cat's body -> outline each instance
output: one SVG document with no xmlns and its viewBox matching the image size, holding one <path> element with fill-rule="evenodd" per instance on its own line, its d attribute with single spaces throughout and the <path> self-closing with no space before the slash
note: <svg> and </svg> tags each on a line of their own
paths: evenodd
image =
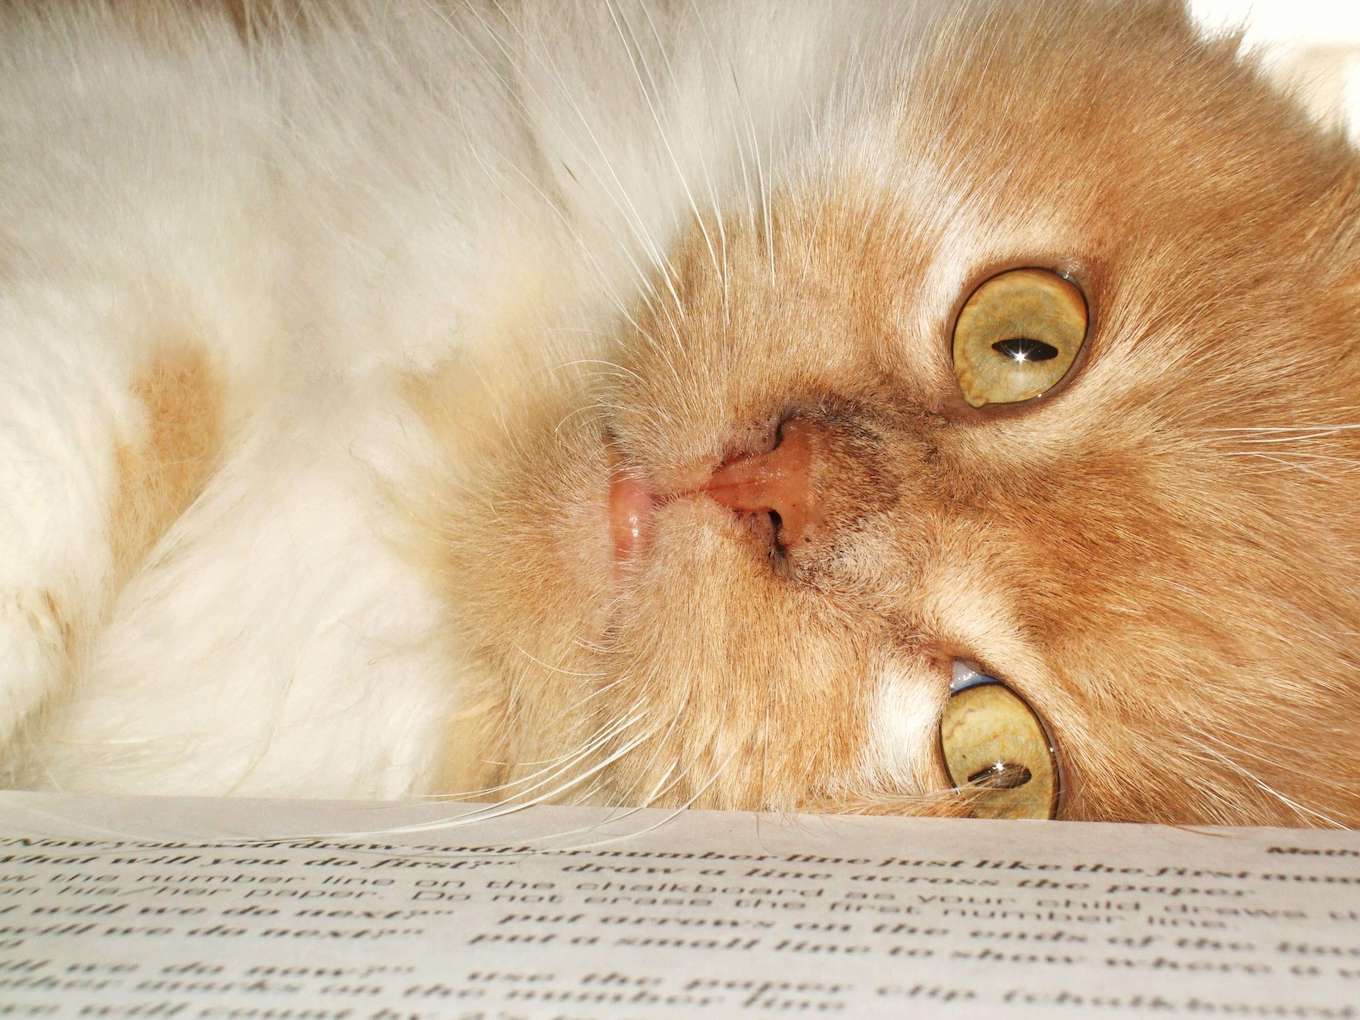
<svg viewBox="0 0 1360 1020">
<path fill-rule="evenodd" d="M 789 809 L 962 810 L 940 763 L 937 731 L 954 658 L 979 663 L 1022 694 L 1054 731 L 1068 817 L 1360 824 L 1360 374 L 1356 158 L 1165 6 L 1057 4 L 408 4 L 67 7 L 5 12 L 0 78 L 0 740 L 16 783 L 83 790 L 353 796 L 449 793 Z M 1059 390 L 1007 409 L 962 401 L 949 341 L 962 302 L 985 279 L 1026 266 L 1080 288 L 1091 317 L 1085 345 Z M 808 443 L 795 496 L 718 495 L 715 468 L 795 446 Z"/>
</svg>

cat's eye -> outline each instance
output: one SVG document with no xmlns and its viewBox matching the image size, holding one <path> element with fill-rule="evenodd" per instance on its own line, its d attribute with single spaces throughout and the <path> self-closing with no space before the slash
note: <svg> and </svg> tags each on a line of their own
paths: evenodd
<svg viewBox="0 0 1360 1020">
<path fill-rule="evenodd" d="M 965 400 L 973 407 L 1021 402 L 1041 396 L 1063 379 L 1074 363 L 1087 333 L 1088 315 L 1083 293 L 1068 279 L 1051 271 L 1030 268 L 1008 271 L 988 279 L 971 294 L 956 318 L 953 340 L 953 361 L 957 380 Z"/>
<path fill-rule="evenodd" d="M 1019 695 L 994 678 L 974 673 L 962 684 L 958 684 L 947 702 L 940 728 L 941 752 L 954 787 L 969 792 L 972 815 L 983 818 L 1053 818 L 1058 804 L 1059 778 L 1055 750 L 1039 717 Z"/>
</svg>

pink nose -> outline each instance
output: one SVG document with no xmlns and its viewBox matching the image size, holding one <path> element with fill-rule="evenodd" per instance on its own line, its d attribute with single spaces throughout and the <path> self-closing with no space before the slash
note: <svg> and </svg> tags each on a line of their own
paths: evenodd
<svg viewBox="0 0 1360 1020">
<path fill-rule="evenodd" d="M 768 453 L 744 457 L 722 465 L 699 490 L 723 505 L 737 511 L 774 513 L 779 517 L 778 540 L 788 550 L 808 540 L 819 521 L 820 515 L 812 489 L 812 466 L 815 442 L 813 425 L 801 419 L 794 419 L 783 425 L 779 444 Z"/>
</svg>

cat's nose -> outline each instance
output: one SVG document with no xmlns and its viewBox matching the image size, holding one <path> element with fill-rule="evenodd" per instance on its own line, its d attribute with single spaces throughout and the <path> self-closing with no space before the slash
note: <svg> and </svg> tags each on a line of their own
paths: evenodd
<svg viewBox="0 0 1360 1020">
<path fill-rule="evenodd" d="M 804 419 L 791 419 L 781 428 L 775 448 L 763 454 L 745 456 L 721 465 L 699 490 L 719 503 L 735 511 L 771 513 L 779 544 L 788 551 L 806 543 L 818 527 L 821 515 L 812 482 L 812 469 L 818 440 L 816 426 Z"/>
</svg>

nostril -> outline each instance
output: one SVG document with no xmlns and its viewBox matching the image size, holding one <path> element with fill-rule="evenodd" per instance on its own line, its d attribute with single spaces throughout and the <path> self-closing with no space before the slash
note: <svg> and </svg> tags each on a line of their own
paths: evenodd
<svg viewBox="0 0 1360 1020">
<path fill-rule="evenodd" d="M 770 552 L 775 559 L 781 561 L 787 557 L 788 550 L 785 540 L 785 534 L 783 530 L 783 517 L 776 511 L 772 510 L 768 513 L 770 537 Z"/>
<path fill-rule="evenodd" d="M 802 419 L 792 419 L 780 425 L 776 433 L 776 446 L 767 453 L 737 458 L 719 467 L 699 490 L 721 504 L 737 512 L 767 513 L 786 548 L 805 542 L 818 514 L 812 491 L 812 471 L 815 448 L 814 425 Z"/>
<path fill-rule="evenodd" d="M 1027 784 L 1033 777 L 1031 770 L 1020 764 L 999 761 L 975 772 L 967 777 L 968 783 L 990 789 L 1015 789 Z"/>
</svg>

